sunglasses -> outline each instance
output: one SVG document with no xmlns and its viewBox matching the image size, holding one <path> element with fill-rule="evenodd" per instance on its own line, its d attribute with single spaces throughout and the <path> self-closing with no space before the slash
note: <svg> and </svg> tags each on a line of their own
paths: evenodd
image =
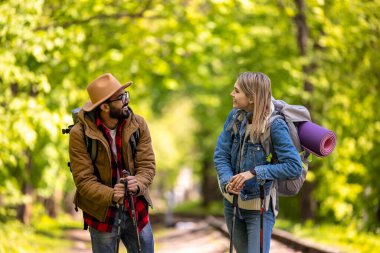
<svg viewBox="0 0 380 253">
<path fill-rule="evenodd" d="M 128 91 L 120 95 L 116 98 L 112 100 L 108 100 L 108 103 L 111 103 L 115 101 L 121 100 L 123 104 L 124 104 L 130 101 L 130 95 Z"/>
</svg>

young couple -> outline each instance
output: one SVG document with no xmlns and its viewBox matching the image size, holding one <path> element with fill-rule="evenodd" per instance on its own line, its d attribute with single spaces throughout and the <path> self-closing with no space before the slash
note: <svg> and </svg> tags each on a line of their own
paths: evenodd
<svg viewBox="0 0 380 253">
<path fill-rule="evenodd" d="M 140 252 L 150 253 L 154 251 L 153 236 L 147 208 L 152 205 L 148 189 L 152 182 L 155 174 L 155 159 L 148 127 L 145 121 L 141 116 L 134 114 L 129 105 L 130 99 L 129 92 L 124 90 L 132 84 L 132 81 L 123 85 L 111 74 L 107 73 L 100 76 L 88 85 L 87 90 L 90 100 L 82 108 L 78 116 L 80 122 L 71 129 L 69 149 L 72 173 L 77 190 L 74 202 L 83 212 L 85 227 L 89 227 L 93 252 L 116 252 L 119 239 L 123 242 L 129 253 Z M 238 253 L 250 253 L 259 252 L 260 238 L 259 212 L 260 208 L 260 185 L 263 185 L 265 199 L 264 226 L 264 252 L 269 252 L 270 239 L 275 220 L 277 195 L 269 180 L 290 178 L 300 175 L 302 167 L 298 153 L 291 141 L 286 123 L 281 119 L 275 120 L 271 125 L 272 144 L 278 163 L 269 165 L 259 140 L 273 111 L 270 79 L 265 74 L 258 72 L 244 72 L 238 76 L 231 93 L 233 106 L 217 142 L 214 159 L 221 190 L 224 196 L 225 218 L 230 233 L 234 233 L 234 245 Z M 231 232 L 233 216 L 232 196 L 238 196 L 239 209 L 242 217 L 236 219 L 235 229 Z M 96 158 L 92 159 L 88 146 L 89 140 L 96 140 Z M 138 137 L 135 148 L 131 144 L 131 137 L 136 135 L 137 131 Z M 127 192 L 130 202 L 125 198 Z M 235 135 L 232 131 L 238 127 Z M 136 210 L 135 216 L 130 210 Z M 129 174 L 122 174 L 125 170 Z"/>
</svg>

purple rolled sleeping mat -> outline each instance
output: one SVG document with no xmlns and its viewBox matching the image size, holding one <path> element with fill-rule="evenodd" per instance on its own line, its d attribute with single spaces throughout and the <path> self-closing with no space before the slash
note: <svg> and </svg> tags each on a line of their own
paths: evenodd
<svg viewBox="0 0 380 253">
<path fill-rule="evenodd" d="M 332 131 L 318 125 L 310 121 L 306 121 L 299 124 L 298 129 L 298 133 L 301 144 L 303 148 L 316 155 L 320 157 L 324 157 L 328 155 L 332 152 L 336 145 L 336 134 Z"/>
</svg>

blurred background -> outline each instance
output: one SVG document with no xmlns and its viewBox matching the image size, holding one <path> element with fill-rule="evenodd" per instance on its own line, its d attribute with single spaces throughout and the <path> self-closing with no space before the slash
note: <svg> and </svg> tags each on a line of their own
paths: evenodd
<svg viewBox="0 0 380 253">
<path fill-rule="evenodd" d="M 157 161 L 157 173 L 151 190 L 155 206 L 151 213 L 159 215 L 169 212 L 199 215 L 223 215 L 222 198 L 217 185 L 213 156 L 216 141 L 232 105 L 230 94 L 238 74 L 244 71 L 262 71 L 271 78 L 274 97 L 292 104 L 303 104 L 309 108 L 314 122 L 334 131 L 338 138 L 334 152 L 326 158 L 313 157 L 306 182 L 298 197 L 281 198 L 278 226 L 295 234 L 321 242 L 332 243 L 350 252 L 375 252 L 379 247 L 380 220 L 379 147 L 380 138 L 379 99 L 380 77 L 380 0 L 344 0 L 340 1 L 324 0 L 209 0 L 151 0 L 129 1 L 105 0 L 37 0 L 33 1 L 11 0 L 0 3 L 0 252 L 59 252 L 54 248 L 70 247 L 70 240 L 63 240 L 65 227 L 81 227 L 80 213 L 75 213 L 72 201 L 75 188 L 68 166 L 68 137 L 60 131 L 72 123 L 71 110 L 84 104 L 89 99 L 85 87 L 100 74 L 110 72 L 122 83 L 132 80 L 134 84 L 130 87 L 132 109 L 146 119 L 150 128 Z"/>
</svg>

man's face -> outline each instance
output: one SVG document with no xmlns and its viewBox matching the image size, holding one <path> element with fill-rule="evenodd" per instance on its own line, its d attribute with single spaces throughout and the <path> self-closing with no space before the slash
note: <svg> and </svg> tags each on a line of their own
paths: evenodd
<svg viewBox="0 0 380 253">
<path fill-rule="evenodd" d="M 130 113 L 128 106 L 130 100 L 129 96 L 129 92 L 125 92 L 124 90 L 119 90 L 121 91 L 116 92 L 108 101 L 110 108 L 109 114 L 110 118 L 119 119 L 125 119 L 129 117 Z"/>
</svg>

